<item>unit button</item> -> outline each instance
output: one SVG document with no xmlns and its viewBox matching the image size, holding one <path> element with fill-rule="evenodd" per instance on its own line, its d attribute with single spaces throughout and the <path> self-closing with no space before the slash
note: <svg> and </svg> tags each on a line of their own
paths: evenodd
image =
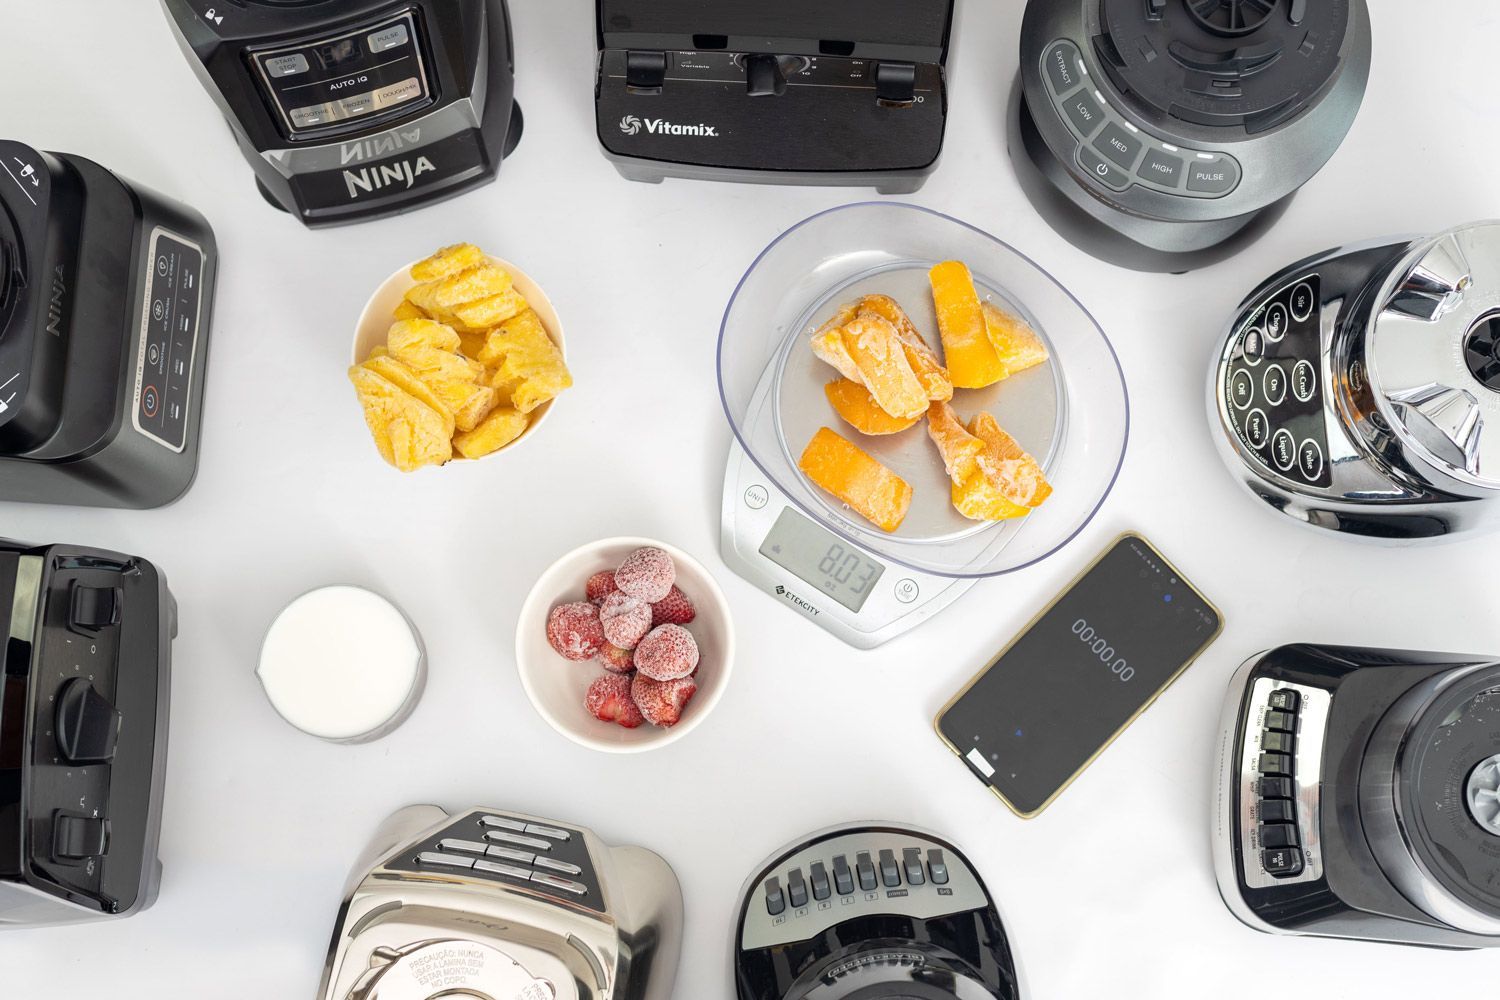
<svg viewBox="0 0 1500 1000">
<path fill-rule="evenodd" d="M 1269 405 L 1274 406 L 1280 405 L 1285 399 L 1287 388 L 1286 371 L 1281 365 L 1271 365 L 1263 375 L 1262 386 L 1265 397 Z"/>
<path fill-rule="evenodd" d="M 1092 134 L 1104 119 L 1103 109 L 1086 89 L 1076 94 L 1062 103 L 1063 112 L 1076 130 L 1086 138 Z"/>
<path fill-rule="evenodd" d="M 1307 320 L 1312 314 L 1314 307 L 1314 295 L 1311 285 L 1305 282 L 1300 284 L 1293 290 L 1290 300 L 1292 317 L 1299 322 Z"/>
<path fill-rule="evenodd" d="M 1309 439 L 1303 441 L 1298 452 L 1298 461 L 1300 470 L 1307 479 L 1315 480 L 1320 476 L 1323 469 L 1324 457 L 1321 449 L 1317 442 Z"/>
<path fill-rule="evenodd" d="M 1274 303 L 1267 308 L 1264 324 L 1264 329 L 1267 339 L 1273 343 L 1280 342 L 1284 337 L 1288 327 L 1288 314 L 1285 306 L 1279 303 Z"/>
<path fill-rule="evenodd" d="M 1306 360 L 1298 361 L 1293 369 L 1291 386 L 1293 394 L 1300 402 L 1307 402 L 1311 400 L 1316 390 L 1317 385 L 1316 370 L 1312 363 Z"/>
<path fill-rule="evenodd" d="M 1272 457 L 1277 468 L 1284 472 L 1290 471 L 1297 462 L 1296 445 L 1291 433 L 1283 427 L 1274 434 L 1272 441 Z"/>
<path fill-rule="evenodd" d="M 1145 159 L 1137 170 L 1137 175 L 1146 181 L 1172 188 L 1180 187 L 1184 168 L 1184 161 L 1180 158 L 1156 149 L 1148 149 Z"/>
<path fill-rule="evenodd" d="M 1216 196 L 1221 196 L 1229 193 L 1237 187 L 1240 179 L 1240 171 L 1237 162 L 1228 157 L 1219 156 L 1207 159 L 1195 158 L 1189 163 L 1187 185 L 1189 191 Z"/>
<path fill-rule="evenodd" d="M 1265 350 L 1265 338 L 1263 332 L 1259 329 L 1253 327 L 1245 331 L 1242 347 L 1242 353 L 1246 364 L 1252 367 L 1257 367 L 1263 359 Z"/>
<path fill-rule="evenodd" d="M 406 45 L 410 39 L 409 31 L 405 24 L 397 24 L 367 36 L 367 41 L 371 52 L 376 54 Z"/>
<path fill-rule="evenodd" d="M 1262 863 L 1267 873 L 1274 877 L 1287 878 L 1300 874 L 1303 869 L 1303 862 L 1300 850 L 1286 848 L 1279 848 L 1262 851 Z"/>
<path fill-rule="evenodd" d="M 1238 409 L 1247 409 L 1254 400 L 1254 380 L 1248 371 L 1238 370 L 1232 376 L 1230 382 L 1230 399 Z"/>
<path fill-rule="evenodd" d="M 1120 167 L 1127 170 L 1133 167 L 1143 145 L 1140 139 L 1118 124 L 1111 121 L 1094 141 L 1094 146 L 1106 157 Z"/>
<path fill-rule="evenodd" d="M 1270 435 L 1269 420 L 1261 409 L 1254 409 L 1245 416 L 1244 423 L 1244 434 L 1246 442 L 1252 449 L 1259 449 L 1265 447 Z"/>
<path fill-rule="evenodd" d="M 265 69 L 271 77 L 276 78 L 291 76 L 306 72 L 310 69 L 308 59 L 301 52 L 267 58 L 264 62 Z"/>
<path fill-rule="evenodd" d="M 1046 73 L 1053 90 L 1060 96 L 1074 89 L 1082 80 L 1079 65 L 1080 53 L 1076 46 L 1068 42 L 1057 42 L 1049 49 L 1045 58 Z"/>
<path fill-rule="evenodd" d="M 1080 163 L 1087 174 L 1113 190 L 1122 191 L 1131 186 L 1132 182 L 1128 173 L 1099 156 L 1090 146 L 1080 146 L 1078 154 Z"/>
</svg>

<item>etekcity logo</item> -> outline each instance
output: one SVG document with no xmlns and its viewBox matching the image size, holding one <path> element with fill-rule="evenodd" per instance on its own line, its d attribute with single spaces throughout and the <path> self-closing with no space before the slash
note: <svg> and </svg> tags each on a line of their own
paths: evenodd
<svg viewBox="0 0 1500 1000">
<path fill-rule="evenodd" d="M 667 135 L 678 136 L 718 138 L 719 134 L 717 126 L 702 123 L 689 125 L 678 124 L 661 118 L 640 119 L 634 115 L 627 115 L 619 121 L 619 128 L 625 135 L 634 136 L 644 131 L 650 135 L 659 136 Z"/>
<path fill-rule="evenodd" d="M 776 585 L 774 589 L 777 596 L 782 598 L 808 614 L 815 617 L 821 613 L 818 608 L 781 585 Z"/>
<path fill-rule="evenodd" d="M 783 596 L 786 594 L 786 590 L 784 586 L 776 585 L 775 591 L 778 596 Z"/>
</svg>

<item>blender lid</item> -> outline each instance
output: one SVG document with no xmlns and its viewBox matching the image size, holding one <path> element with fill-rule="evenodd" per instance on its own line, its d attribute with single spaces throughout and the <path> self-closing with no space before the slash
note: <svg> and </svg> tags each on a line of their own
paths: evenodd
<svg viewBox="0 0 1500 1000">
<path fill-rule="evenodd" d="M 1100 35 L 1095 38 L 1095 48 L 1116 86 L 1154 114 L 1206 126 L 1242 127 L 1251 134 L 1262 132 L 1284 123 L 1318 100 L 1343 63 L 1344 46 L 1352 23 L 1351 4 L 1321 0 L 1103 0 Z"/>
<path fill-rule="evenodd" d="M 373 967 L 365 980 L 356 985 L 349 1000 L 433 1000 L 444 997 L 483 997 L 489 1000 L 562 1000 L 553 983 L 533 976 L 512 958 L 494 947 L 474 941 L 448 939 L 419 942 L 400 950 L 379 949 L 372 956 Z"/>
<path fill-rule="evenodd" d="M 1380 411 L 1409 452 L 1462 483 L 1485 489 L 1500 489 L 1500 222 L 1483 222 L 1457 229 L 1418 244 L 1387 280 L 1376 300 L 1366 353 L 1369 381 Z"/>
</svg>

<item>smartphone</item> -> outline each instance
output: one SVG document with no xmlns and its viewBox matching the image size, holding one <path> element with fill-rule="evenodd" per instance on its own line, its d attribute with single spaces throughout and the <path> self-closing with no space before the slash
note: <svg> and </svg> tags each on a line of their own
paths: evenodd
<svg viewBox="0 0 1500 1000">
<path fill-rule="evenodd" d="M 1121 536 L 941 711 L 934 723 L 939 736 L 1008 807 L 1024 819 L 1038 815 L 1192 663 L 1223 629 L 1220 613 L 1139 534 Z"/>
</svg>

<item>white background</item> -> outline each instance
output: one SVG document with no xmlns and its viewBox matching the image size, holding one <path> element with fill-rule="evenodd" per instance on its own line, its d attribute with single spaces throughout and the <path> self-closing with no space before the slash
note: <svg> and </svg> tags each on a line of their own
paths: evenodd
<svg viewBox="0 0 1500 1000">
<path fill-rule="evenodd" d="M 1286 263 L 1334 244 L 1500 215 L 1500 124 L 1493 89 L 1500 14 L 1492 0 L 1372 1 L 1378 54 L 1364 110 L 1344 147 L 1267 237 L 1228 263 L 1184 277 L 1140 276 L 1093 261 L 1051 233 L 1022 197 L 1005 152 L 1003 110 L 1016 66 L 1020 0 L 968 0 L 957 47 L 950 131 L 942 167 L 915 200 L 997 233 L 1059 276 L 1099 319 L 1119 352 L 1130 385 L 1134 436 L 1115 492 L 1086 533 L 1043 565 L 980 585 L 938 619 L 875 653 L 854 653 L 729 573 L 717 557 L 720 484 L 730 434 L 716 398 L 713 351 L 722 308 L 741 273 L 767 241 L 802 218 L 865 192 L 621 181 L 595 147 L 592 5 L 581 0 L 513 0 L 526 135 L 497 184 L 419 213 L 350 229 L 310 232 L 264 205 L 231 138 L 151 1 L 2 2 L 0 48 L 4 135 L 84 156 L 198 207 L 216 227 L 222 259 L 199 481 L 178 505 L 146 514 L 0 505 L 0 534 L 32 541 L 94 544 L 147 556 L 166 569 L 180 603 L 159 904 L 130 921 L 0 934 L 0 998 L 312 997 L 347 867 L 381 818 L 408 802 L 505 806 L 592 826 L 609 839 L 652 846 L 672 861 L 684 887 L 689 923 L 676 997 L 710 1000 L 732 996 L 726 965 L 735 895 L 753 866 L 784 843 L 823 826 L 864 818 L 910 820 L 964 844 L 1001 901 L 1033 998 L 1317 998 L 1494 993 L 1500 957 L 1261 936 L 1239 925 L 1220 902 L 1210 867 L 1211 768 L 1226 680 L 1250 653 L 1293 640 L 1498 652 L 1493 539 L 1404 549 L 1372 547 L 1293 525 L 1242 494 L 1216 456 L 1204 407 L 1207 364 L 1240 297 Z M 1228 628 L 1203 658 L 1039 820 L 1011 816 L 931 734 L 933 713 L 1112 537 L 1141 529 L 1224 610 Z M 538 437 L 516 452 L 475 466 L 402 478 L 377 460 L 344 375 L 353 321 L 371 288 L 405 260 L 462 239 L 520 263 L 546 287 L 565 320 L 577 382 Z M 674 746 L 643 757 L 617 758 L 583 750 L 550 731 L 525 700 L 511 656 L 515 616 L 534 577 L 574 545 L 615 533 L 670 539 L 720 569 L 742 640 L 731 690 L 708 723 Z M 252 674 L 262 629 L 292 595 L 335 580 L 369 585 L 396 598 L 419 624 L 431 653 L 432 679 L 416 715 L 389 739 L 356 749 L 322 744 L 290 729 L 269 708 Z"/>
</svg>

